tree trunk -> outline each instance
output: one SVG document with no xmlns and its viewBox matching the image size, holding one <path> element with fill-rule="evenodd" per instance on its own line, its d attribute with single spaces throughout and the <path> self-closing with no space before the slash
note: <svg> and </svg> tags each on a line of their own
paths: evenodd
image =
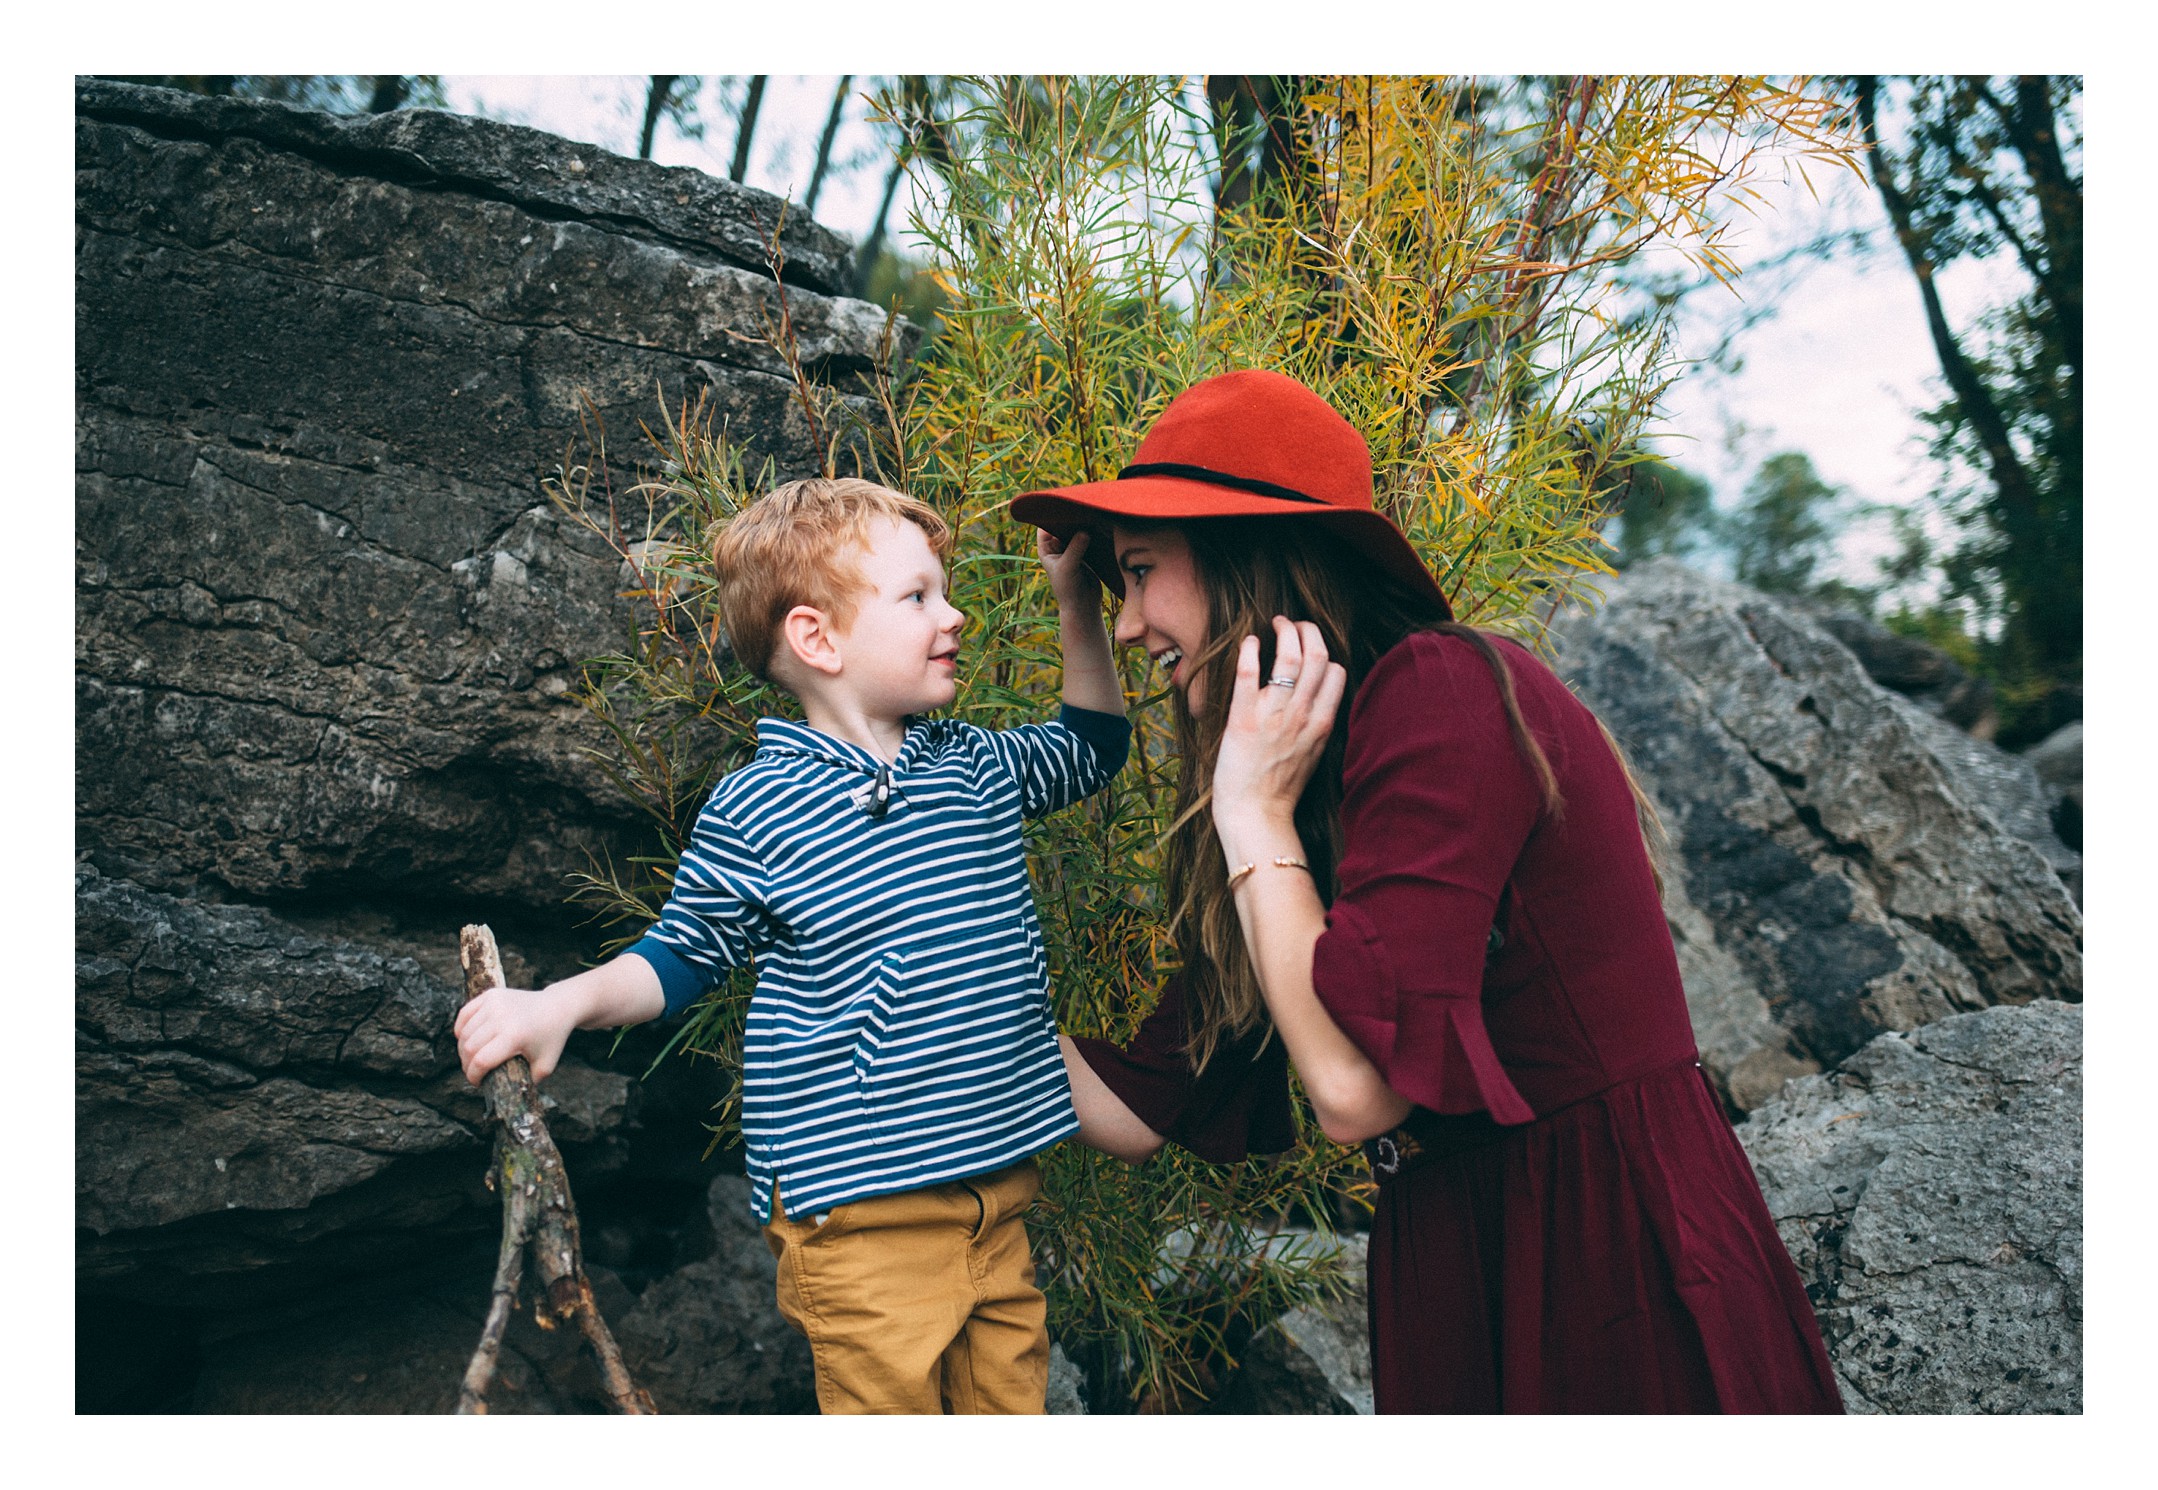
<svg viewBox="0 0 2158 1490">
<path fill-rule="evenodd" d="M 2056 678 L 2079 677 L 2082 634 L 2079 553 L 2063 553 L 2054 535 L 2054 495 L 2042 491 L 2013 444 L 2005 415 L 1947 323 L 1936 285 L 1930 246 L 1915 225 L 1912 208 L 1879 141 L 1877 125 L 1878 76 L 1858 76 L 1854 82 L 1861 130 L 1872 159 L 1874 182 L 1889 215 L 1898 242 L 1917 279 L 1931 337 L 1946 380 L 1962 416 L 1977 438 L 1996 492 L 1992 510 L 2013 556 L 1998 566 L 2005 591 L 2024 617 L 2020 629 L 2033 645 L 2042 671 Z M 2034 580 L 2034 573 L 2056 574 L 2066 564 L 2078 575 L 2070 594 L 2054 583 Z M 2080 483 L 2080 444 L 2063 464 L 2062 478 Z M 2052 124 L 2049 110 L 2043 132 L 2050 140 Z"/>
<path fill-rule="evenodd" d="M 638 158 L 647 160 L 651 158 L 657 124 L 664 111 L 673 86 L 679 79 L 678 75 L 651 77 L 639 141 Z"/>
<path fill-rule="evenodd" d="M 2043 281 L 2055 311 L 2065 355 L 2077 385 L 2081 386 L 2083 317 L 2082 294 L 2083 241 L 2081 191 L 2068 174 L 2061 152 L 2046 77 L 2019 77 L 2015 107 L 2010 113 L 2010 136 L 2032 180 L 2049 270 Z"/>
<path fill-rule="evenodd" d="M 875 263 L 882 250 L 888 218 L 904 168 L 904 146 L 889 170 L 879 209 L 870 234 L 857 254 L 855 293 L 857 298 L 866 296 Z"/>
<path fill-rule="evenodd" d="M 1208 75 L 1205 86 L 1220 153 L 1220 172 L 1214 184 L 1216 224 L 1242 206 L 1252 195 L 1252 174 L 1249 164 L 1250 135 L 1257 121 L 1257 98 L 1248 78 L 1236 75 Z"/>
<path fill-rule="evenodd" d="M 728 178 L 738 184 L 744 181 L 755 128 L 768 75 L 755 75 L 750 78 L 739 122 L 735 149 Z"/>
<path fill-rule="evenodd" d="M 593 1351 L 614 1407 L 625 1414 L 655 1413 L 651 1397 L 634 1382 L 600 1313 L 582 1265 L 579 1226 L 562 1159 L 541 1114 L 542 1101 L 524 1056 L 514 1056 L 488 1074 L 485 1088 L 490 1109 L 501 1123 L 490 1182 L 502 1195 L 504 1224 L 496 1275 L 483 1334 L 463 1378 L 457 1411 L 461 1414 L 485 1414 L 485 1394 L 495 1373 L 503 1336 L 517 1300 L 528 1253 L 542 1290 L 534 1305 L 535 1321 L 545 1328 L 573 1319 Z M 498 950 L 489 927 L 466 924 L 459 938 L 467 1001 L 504 984 Z"/>
<path fill-rule="evenodd" d="M 813 215 L 815 204 L 828 169 L 832 147 L 841 121 L 852 75 L 844 75 L 839 80 L 825 128 L 820 138 L 810 182 L 806 192 L 803 207 L 806 214 Z"/>
<path fill-rule="evenodd" d="M 1861 129 L 1873 162 L 1874 182 L 1890 217 L 1898 241 L 1918 281 L 1931 337 L 1947 382 L 1978 438 L 2000 496 L 2004 525 L 2012 541 L 2036 534 L 2038 511 L 2036 492 L 2009 436 L 2005 419 L 1948 325 L 1935 284 L 1936 266 L 1914 225 L 1911 209 L 1879 144 L 1876 119 L 1878 77 L 1862 76 L 1856 82 Z"/>
</svg>

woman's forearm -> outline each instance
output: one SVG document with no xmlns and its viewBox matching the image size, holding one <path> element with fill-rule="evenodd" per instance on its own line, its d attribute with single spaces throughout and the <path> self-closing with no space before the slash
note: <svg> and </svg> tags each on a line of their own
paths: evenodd
<svg viewBox="0 0 2158 1490">
<path fill-rule="evenodd" d="M 1079 1141 L 1130 1163 L 1144 1162 L 1162 1147 L 1166 1139 L 1142 1121 L 1091 1067 L 1068 1036 L 1059 1033 L 1058 1038 L 1080 1127 Z"/>
<path fill-rule="evenodd" d="M 1103 713 L 1124 714 L 1127 701 L 1113 660 L 1098 591 L 1092 599 L 1069 603 L 1060 601 L 1060 632 L 1063 668 L 1062 701 L 1074 707 Z"/>
<path fill-rule="evenodd" d="M 1285 822 L 1216 823 L 1232 871 L 1246 862 L 1257 866 L 1234 887 L 1235 902 L 1248 954 L 1275 1028 L 1282 1039 L 1324 1133 L 1336 1142 L 1354 1143 L 1397 1127 L 1412 1105 L 1389 1087 L 1378 1070 L 1336 1023 L 1316 995 L 1312 974 L 1314 945 L 1325 929 L 1325 913 L 1314 882 L 1305 870 L 1275 865 L 1274 858 L 1305 858 L 1294 826 Z"/>
</svg>

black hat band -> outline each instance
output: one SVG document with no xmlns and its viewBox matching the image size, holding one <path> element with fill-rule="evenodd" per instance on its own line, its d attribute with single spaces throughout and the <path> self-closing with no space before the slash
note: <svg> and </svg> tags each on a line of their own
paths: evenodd
<svg viewBox="0 0 2158 1490">
<path fill-rule="evenodd" d="M 1246 478 L 1196 465 L 1157 462 L 1130 465 L 1121 469 L 1115 479 L 1122 480 L 1152 476 L 1176 477 L 1275 498 L 1329 506 L 1334 505 L 1295 489 L 1261 480 Z"/>
</svg>

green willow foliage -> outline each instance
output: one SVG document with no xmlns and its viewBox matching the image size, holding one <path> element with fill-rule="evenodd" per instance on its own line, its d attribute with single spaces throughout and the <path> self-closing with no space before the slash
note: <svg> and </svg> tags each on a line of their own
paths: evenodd
<svg viewBox="0 0 2158 1490">
<path fill-rule="evenodd" d="M 1440 573 L 1461 617 L 1535 637 L 1557 603 L 1606 568 L 1596 526 L 1673 367 L 1661 319 L 1624 302 L 1616 271 L 1653 244 L 1725 278 L 1717 219 L 1766 145 L 1839 158 L 1848 152 L 1832 107 L 1801 89 L 1753 79 L 1306 79 L 1268 89 L 1289 105 L 1254 137 L 1219 130 L 1195 88 L 1176 78 L 955 79 L 885 99 L 929 207 L 911 225 L 943 297 L 941 331 L 920 362 L 841 391 L 797 370 L 802 412 L 827 459 L 931 501 L 955 526 L 952 599 L 970 617 L 956 715 L 995 728 L 1045 716 L 1059 692 L 1056 610 L 1032 540 L 1005 510 L 1023 490 L 1113 476 L 1171 396 L 1210 373 L 1258 365 L 1290 373 L 1321 392 L 1370 439 L 1379 499 Z M 1030 1224 L 1057 1336 L 1087 1370 L 1097 1412 L 1118 1392 L 1155 1409 L 1201 1401 L 1255 1327 L 1341 1286 L 1332 1227 L 1369 1189 L 1360 1158 L 1322 1139 L 1299 1098 L 1300 1143 L 1287 1155 L 1216 1167 L 1173 1148 L 1135 1168 L 1068 1142 L 1044 1156 L 1045 1195 Z M 555 495 L 634 562 L 649 620 L 635 652 L 592 663 L 588 700 L 613 739 L 608 766 L 659 827 L 665 852 L 592 874 L 581 896 L 634 933 L 658 911 L 682 837 L 713 780 L 748 757 L 756 716 L 793 706 L 725 661 L 703 552 L 711 530 L 772 483 L 696 407 L 670 412 L 637 534 L 591 499 L 591 465 L 568 467 Z M 1157 873 L 1174 781 L 1168 700 L 1142 658 L 1125 659 L 1136 733 L 1131 763 L 1107 792 L 1029 828 L 1028 847 L 1060 1026 L 1073 1034 L 1129 1037 L 1173 964 Z M 700 1004 L 674 1042 L 734 1069 L 751 978 L 742 974 Z M 1210 180 L 1225 169 L 1257 183 L 1216 203 Z M 735 1136 L 732 1105 L 712 1124 L 716 1140 Z"/>
</svg>

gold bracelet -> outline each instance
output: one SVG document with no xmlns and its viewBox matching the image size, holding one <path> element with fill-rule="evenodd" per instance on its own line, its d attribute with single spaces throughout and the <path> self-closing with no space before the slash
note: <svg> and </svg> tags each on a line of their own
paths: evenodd
<svg viewBox="0 0 2158 1490">
<path fill-rule="evenodd" d="M 1224 886 L 1232 892 L 1239 882 L 1257 868 L 1257 861 L 1252 861 L 1239 866 L 1230 873 Z M 1298 868 L 1310 872 L 1310 865 L 1304 859 L 1286 856 L 1275 856 L 1270 862 L 1277 866 L 1287 868 Z"/>
</svg>

